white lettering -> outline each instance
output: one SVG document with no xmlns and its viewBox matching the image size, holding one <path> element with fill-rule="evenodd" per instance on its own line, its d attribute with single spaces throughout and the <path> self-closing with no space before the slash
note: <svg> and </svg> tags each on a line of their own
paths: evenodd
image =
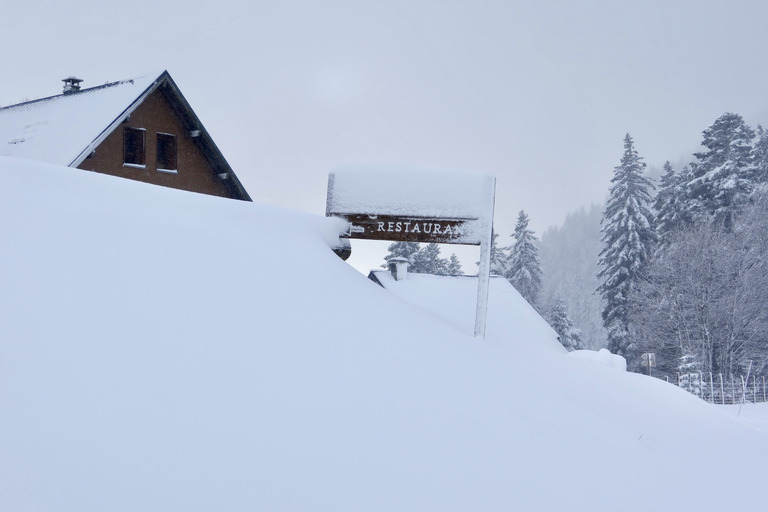
<svg viewBox="0 0 768 512">
<path fill-rule="evenodd" d="M 426 233 L 430 233 L 432 229 L 433 224 L 431 223 L 423 223 L 423 232 Z M 429 229 L 426 228 L 429 227 Z"/>
<path fill-rule="evenodd" d="M 451 235 L 452 233 L 451 226 L 449 225 L 443 229 L 443 235 Z"/>
<path fill-rule="evenodd" d="M 408 233 L 409 231 L 409 227 L 411 223 L 412 222 L 405 222 L 403 223 L 405 227 L 405 232 Z"/>
<path fill-rule="evenodd" d="M 382 222 L 378 222 L 377 225 L 377 231 L 383 231 L 385 230 L 384 225 L 386 223 Z"/>
<path fill-rule="evenodd" d="M 401 232 L 402 230 L 402 222 L 397 222 L 396 225 L 395 231 L 397 232 Z"/>
<path fill-rule="evenodd" d="M 414 233 L 420 233 L 421 231 L 418 223 L 415 223 L 413 228 L 411 232 Z"/>
<path fill-rule="evenodd" d="M 441 229 L 441 225 L 439 224 L 434 224 L 434 234 L 440 234 Z"/>
<path fill-rule="evenodd" d="M 392 232 L 393 231 L 394 223 L 395 222 L 388 222 L 387 230 L 388 232 Z"/>
</svg>

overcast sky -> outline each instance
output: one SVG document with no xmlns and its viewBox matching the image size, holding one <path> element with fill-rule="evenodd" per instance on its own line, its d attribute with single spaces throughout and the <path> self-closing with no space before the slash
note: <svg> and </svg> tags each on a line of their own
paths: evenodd
<svg viewBox="0 0 768 512">
<path fill-rule="evenodd" d="M 3 4 L 0 29 L 4 73 L 0 85 L 0 105 L 61 93 L 60 79 L 73 74 L 85 80 L 84 87 L 168 69 L 255 201 L 324 214 L 327 172 L 338 164 L 393 164 L 480 170 L 497 176 L 496 227 L 506 245 L 520 209 L 526 210 L 537 233 L 562 222 L 567 213 L 605 198 L 612 173 L 622 154 L 624 133 L 631 133 L 641 155 L 650 166 L 687 161 L 698 148 L 702 131 L 724 112 L 737 112 L 751 124 L 768 124 L 766 65 L 768 3 L 763 0 L 740 1 L 462 1 L 438 0 L 336 1 L 230 1 L 204 2 L 145 0 L 125 2 L 44 0 Z"/>
</svg>

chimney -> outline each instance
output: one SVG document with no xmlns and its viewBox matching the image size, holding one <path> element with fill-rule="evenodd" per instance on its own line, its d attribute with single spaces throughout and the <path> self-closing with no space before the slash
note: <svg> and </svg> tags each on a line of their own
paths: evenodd
<svg viewBox="0 0 768 512">
<path fill-rule="evenodd" d="M 401 257 L 396 257 L 389 260 L 389 270 L 393 277 L 395 281 L 401 281 L 407 279 L 408 259 Z"/>
<path fill-rule="evenodd" d="M 84 80 L 71 76 L 61 80 L 64 82 L 63 94 L 67 94 L 79 91 L 80 89 L 80 83 Z"/>
</svg>

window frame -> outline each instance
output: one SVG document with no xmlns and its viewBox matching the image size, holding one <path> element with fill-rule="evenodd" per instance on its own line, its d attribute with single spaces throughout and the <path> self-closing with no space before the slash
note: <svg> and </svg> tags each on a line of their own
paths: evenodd
<svg viewBox="0 0 768 512">
<path fill-rule="evenodd" d="M 123 133 L 123 166 L 127 167 L 142 168 L 142 169 L 146 168 L 146 129 L 125 126 Z M 131 143 L 135 144 L 138 140 L 138 134 L 141 134 L 139 148 L 133 148 L 132 152 L 137 158 L 131 159 L 139 161 L 129 161 L 129 147 Z M 129 137 L 134 137 L 130 139 Z"/>
<path fill-rule="evenodd" d="M 156 155 L 157 171 L 176 174 L 178 171 L 178 139 L 175 134 L 164 132 L 156 132 Z M 170 157 L 170 159 L 165 159 L 162 163 L 167 165 L 161 165 L 161 154 L 166 157 Z"/>
</svg>

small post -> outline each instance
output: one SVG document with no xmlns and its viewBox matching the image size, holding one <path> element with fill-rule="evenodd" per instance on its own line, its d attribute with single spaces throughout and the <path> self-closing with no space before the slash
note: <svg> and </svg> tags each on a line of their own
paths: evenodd
<svg viewBox="0 0 768 512">
<path fill-rule="evenodd" d="M 720 381 L 721 395 L 721 399 L 722 405 L 725 405 L 725 398 L 723 382 L 723 376 L 721 372 L 719 375 Z"/>
<path fill-rule="evenodd" d="M 756 376 L 753 376 L 753 401 L 756 402 L 757 402 L 757 391 L 756 380 Z"/>
<path fill-rule="evenodd" d="M 741 406 L 745 403 L 746 397 L 746 392 L 748 384 L 748 379 L 750 375 L 751 371 L 752 362 L 750 359 L 749 363 L 748 372 L 745 380 L 742 376 L 743 386 L 743 390 L 742 399 L 737 416 L 737 417 L 740 416 L 741 408 Z"/>
</svg>

